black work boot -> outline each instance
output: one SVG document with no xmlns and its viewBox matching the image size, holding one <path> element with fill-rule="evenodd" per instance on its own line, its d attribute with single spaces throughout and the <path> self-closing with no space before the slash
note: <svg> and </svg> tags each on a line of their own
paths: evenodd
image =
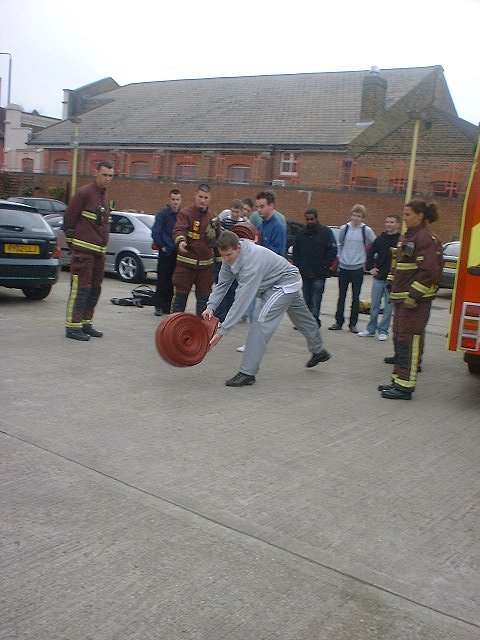
<svg viewBox="0 0 480 640">
<path fill-rule="evenodd" d="M 381 393 L 381 397 L 387 399 L 394 399 L 411 400 L 412 396 L 412 392 L 410 391 L 400 389 L 392 386 L 391 388 L 383 390 Z"/>
<path fill-rule="evenodd" d="M 94 329 L 91 324 L 84 324 L 82 329 L 84 334 L 86 334 L 91 337 L 97 337 L 99 338 L 103 336 L 103 332 L 99 330 Z"/>
<path fill-rule="evenodd" d="M 382 384 L 378 385 L 378 390 L 381 392 L 389 390 L 394 388 L 394 386 L 391 382 L 390 384 Z"/>
<path fill-rule="evenodd" d="M 69 338 L 81 341 L 86 341 L 90 340 L 90 336 L 83 332 L 82 329 L 66 329 L 66 337 Z"/>
</svg>

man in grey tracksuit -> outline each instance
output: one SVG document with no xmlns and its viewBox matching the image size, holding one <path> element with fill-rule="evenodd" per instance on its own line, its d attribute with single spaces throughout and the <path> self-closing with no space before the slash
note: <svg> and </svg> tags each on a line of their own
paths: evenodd
<svg viewBox="0 0 480 640">
<path fill-rule="evenodd" d="M 251 324 L 239 372 L 225 383 L 228 386 L 238 387 L 253 384 L 268 342 L 278 326 L 285 312 L 305 338 L 312 356 L 305 366 L 310 368 L 329 359 L 331 355 L 324 349 L 318 326 L 304 300 L 302 293 L 302 280 L 298 269 L 282 257 L 265 248 L 247 240 L 240 240 L 233 232 L 225 231 L 220 236 L 217 242 L 217 247 L 222 257 L 222 265 L 219 275 L 218 283 L 209 297 L 206 310 L 202 314 L 205 319 L 210 318 L 235 278 L 238 283 L 234 301 L 225 319 L 210 342 L 210 349 L 238 323 L 247 312 L 254 297 L 260 298 L 260 303 L 256 305 L 255 315 Z"/>
</svg>

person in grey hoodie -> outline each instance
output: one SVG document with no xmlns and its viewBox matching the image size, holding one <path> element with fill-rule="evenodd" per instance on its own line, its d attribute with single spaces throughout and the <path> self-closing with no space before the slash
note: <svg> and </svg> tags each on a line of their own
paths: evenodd
<svg viewBox="0 0 480 640">
<path fill-rule="evenodd" d="M 342 226 L 340 230 L 338 255 L 339 261 L 338 279 L 339 293 L 335 318 L 335 323 L 329 327 L 329 330 L 341 331 L 345 318 L 345 302 L 348 288 L 351 283 L 352 290 L 352 298 L 349 322 L 349 330 L 353 333 L 358 334 L 357 324 L 359 309 L 360 296 L 367 253 L 376 236 L 372 229 L 363 223 L 366 211 L 363 205 L 357 204 L 352 209 L 350 222 Z"/>
<path fill-rule="evenodd" d="M 328 360 L 331 356 L 324 348 L 322 339 L 317 324 L 305 302 L 302 293 L 302 280 L 298 268 L 291 264 L 284 258 L 265 248 L 247 240 L 240 240 L 233 232 L 225 231 L 220 236 L 217 242 L 217 247 L 222 257 L 222 265 L 217 284 L 209 297 L 206 309 L 202 315 L 204 319 L 210 319 L 233 281 L 236 277 L 238 283 L 233 304 L 210 342 L 210 349 L 239 322 L 246 313 L 255 297 L 260 298 L 260 303 L 256 305 L 254 317 L 249 330 L 246 346 L 238 374 L 225 382 L 226 386 L 239 387 L 253 384 L 268 343 L 286 311 L 294 324 L 305 337 L 312 356 L 306 364 L 308 369 Z"/>
</svg>

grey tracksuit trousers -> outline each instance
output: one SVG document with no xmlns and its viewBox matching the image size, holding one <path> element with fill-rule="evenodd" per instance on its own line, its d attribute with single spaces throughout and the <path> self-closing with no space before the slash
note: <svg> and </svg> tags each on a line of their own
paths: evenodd
<svg viewBox="0 0 480 640">
<path fill-rule="evenodd" d="M 313 353 L 320 353 L 323 349 L 323 343 L 317 323 L 305 302 L 301 291 L 290 293 L 284 293 L 280 287 L 275 286 L 266 290 L 258 301 L 247 338 L 246 347 L 239 370 L 244 374 L 253 375 L 257 373 L 268 343 L 278 326 L 285 312 L 286 312 L 296 327 L 305 337 L 309 350 Z"/>
</svg>

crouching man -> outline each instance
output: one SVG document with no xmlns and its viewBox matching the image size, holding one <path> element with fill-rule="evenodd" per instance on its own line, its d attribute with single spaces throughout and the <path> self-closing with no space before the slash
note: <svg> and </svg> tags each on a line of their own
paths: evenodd
<svg viewBox="0 0 480 640">
<path fill-rule="evenodd" d="M 206 310 L 202 314 L 205 320 L 211 318 L 235 278 L 238 283 L 234 301 L 225 319 L 210 342 L 210 348 L 216 345 L 225 334 L 239 322 L 246 313 L 255 297 L 259 298 L 249 332 L 246 345 L 239 372 L 232 378 L 226 381 L 226 386 L 239 387 L 253 384 L 268 343 L 286 311 L 294 324 L 306 339 L 308 347 L 313 355 L 305 366 L 310 368 L 329 359 L 330 355 L 324 348 L 318 326 L 302 295 L 302 280 L 298 269 L 282 257 L 263 247 L 246 240 L 240 240 L 233 232 L 225 231 L 218 237 L 217 246 L 222 258 L 222 264 L 217 285 L 209 297 Z"/>
</svg>

